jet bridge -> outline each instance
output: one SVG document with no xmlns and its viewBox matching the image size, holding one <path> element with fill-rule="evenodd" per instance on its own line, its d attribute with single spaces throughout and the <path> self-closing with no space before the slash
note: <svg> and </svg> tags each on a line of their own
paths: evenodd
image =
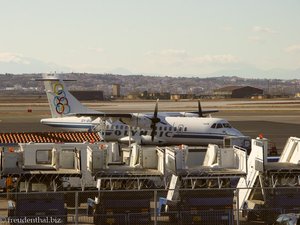
<svg viewBox="0 0 300 225">
<path fill-rule="evenodd" d="M 207 148 L 195 147 L 191 147 L 183 145 L 171 148 L 166 146 L 165 151 L 165 173 L 171 175 L 166 198 L 159 198 L 159 213 L 168 215 L 170 221 L 176 220 L 180 218 L 187 224 L 192 224 L 209 223 L 206 219 L 213 218 L 215 224 L 232 224 L 233 187 L 235 187 L 237 180 L 242 177 L 246 177 L 247 173 L 247 152 L 246 150 L 236 146 L 229 148 L 221 148 L 216 145 L 209 144 Z M 217 213 L 212 215 L 206 216 L 213 213 Z"/>
<path fill-rule="evenodd" d="M 95 178 L 97 181 L 97 186 L 98 190 L 106 190 L 137 189 L 139 190 L 143 188 L 149 189 L 151 185 L 152 188 L 158 187 L 162 187 L 163 182 L 164 178 L 163 163 L 163 152 L 157 151 L 155 146 L 144 146 L 142 147 L 135 143 L 128 148 L 122 148 L 119 154 L 116 158 L 120 160 L 107 161 L 107 156 L 98 166 L 93 168 L 89 168 L 90 172 Z M 94 164 L 95 156 L 89 164 Z M 127 155 L 129 151 L 129 155 Z"/>
<path fill-rule="evenodd" d="M 236 199 L 236 204 L 240 212 L 249 220 L 251 220 L 259 218 L 268 222 L 272 222 L 273 220 L 282 209 L 300 209 L 300 194 L 299 190 L 300 186 L 300 139 L 296 137 L 290 137 L 287 142 L 280 157 L 278 162 L 268 162 L 267 157 L 268 139 L 252 139 L 252 149 L 248 161 L 248 173 L 246 179 L 240 179 L 237 186 L 238 189 L 235 197 Z M 267 210 L 271 211 L 268 213 L 264 212 Z"/>
<path fill-rule="evenodd" d="M 90 171 L 97 181 L 98 196 L 94 199 L 89 199 L 89 211 L 93 212 L 95 224 L 109 224 L 112 220 L 117 224 L 124 224 L 129 221 L 130 215 L 143 213 L 141 215 L 129 224 L 136 224 L 149 223 L 151 219 L 150 206 L 153 199 L 153 189 L 161 188 L 165 188 L 163 157 L 165 155 L 154 146 L 140 146 L 134 143 L 128 148 L 122 148 L 115 156 L 113 161 L 108 161 L 108 156 L 96 167 L 91 168 Z M 120 214 L 124 216 L 120 218 Z"/>
<path fill-rule="evenodd" d="M 2 151 L 0 153 L 0 172 L 2 177 L 14 177 L 25 182 L 42 180 L 44 182 L 51 182 L 62 188 L 70 190 L 75 190 L 77 189 L 84 190 L 88 188 L 96 189 L 96 183 L 89 171 L 90 167 L 97 167 L 103 158 L 111 156 L 105 152 L 111 152 L 114 147 L 114 143 L 105 144 L 101 143 L 34 143 L 30 143 L 21 143 L 13 149 Z M 94 161 L 94 164 L 89 163 Z M 55 192 L 56 188 L 53 189 Z M 109 158 L 108 160 L 113 160 Z"/>
<path fill-rule="evenodd" d="M 12 217 L 36 216 L 41 216 L 45 215 L 57 218 L 63 223 L 65 222 L 67 213 L 65 203 L 70 204 L 74 204 L 74 198 L 70 192 L 61 193 L 56 191 L 83 189 L 90 187 L 95 189 L 96 184 L 90 173 L 87 170 L 87 152 L 92 152 L 102 153 L 99 144 L 81 143 L 31 143 L 23 144 L 23 143 L 8 149 L 4 149 L 0 153 L 0 172 L 2 177 L 9 179 L 13 178 L 16 182 L 14 186 L 14 190 L 7 190 L 12 193 L 8 195 L 12 198 L 8 202 L 8 215 Z M 86 203 L 88 197 L 84 195 Z"/>
</svg>

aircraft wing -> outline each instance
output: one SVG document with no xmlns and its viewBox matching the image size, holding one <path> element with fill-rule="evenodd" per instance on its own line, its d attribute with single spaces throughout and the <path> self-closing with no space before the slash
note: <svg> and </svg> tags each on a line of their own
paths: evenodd
<svg viewBox="0 0 300 225">
<path fill-rule="evenodd" d="M 107 113 L 101 112 L 97 113 L 96 111 L 96 113 L 92 112 L 91 113 L 87 112 L 82 112 L 84 113 L 71 113 L 67 115 L 70 116 L 68 115 L 73 116 L 82 116 L 99 117 L 104 117 L 121 118 L 132 118 L 133 116 L 132 114 L 128 113 L 119 113 L 121 114 L 115 113 Z"/>
<path fill-rule="evenodd" d="M 219 110 L 202 110 L 202 114 L 206 114 L 219 112 Z M 200 112 L 198 111 L 192 111 L 187 113 L 192 113 L 197 114 Z"/>
</svg>

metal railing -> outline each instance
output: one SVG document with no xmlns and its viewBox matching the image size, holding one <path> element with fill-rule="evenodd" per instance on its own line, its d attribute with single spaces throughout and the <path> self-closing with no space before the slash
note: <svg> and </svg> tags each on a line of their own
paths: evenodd
<svg viewBox="0 0 300 225">
<path fill-rule="evenodd" d="M 167 196 L 167 189 L 139 190 L 125 190 L 81 191 L 20 193 L 8 192 L 0 193 L 0 224 L 92 224 L 111 225 L 115 224 L 130 225 L 134 224 L 153 225 L 173 224 L 180 225 L 201 224 L 222 225 L 265 224 L 272 224 L 278 215 L 284 213 L 300 213 L 300 201 L 296 202 L 300 197 L 300 187 L 287 187 L 285 188 L 264 188 L 263 190 L 269 199 L 265 199 L 257 194 L 253 196 L 253 203 L 247 202 L 241 210 L 237 208 L 239 201 L 238 195 L 239 189 L 229 188 L 223 188 L 220 193 L 220 188 L 212 189 L 194 189 L 180 190 L 179 193 L 184 193 L 179 200 L 174 202 L 168 201 L 163 206 L 160 199 Z M 139 200 L 139 204 L 134 204 L 135 200 Z M 137 205 L 145 202 L 149 205 Z M 221 194 L 226 190 L 227 195 Z M 99 201 L 94 201 L 97 197 Z M 146 199 L 143 202 L 141 198 Z M 129 202 L 126 206 L 126 201 Z"/>
</svg>

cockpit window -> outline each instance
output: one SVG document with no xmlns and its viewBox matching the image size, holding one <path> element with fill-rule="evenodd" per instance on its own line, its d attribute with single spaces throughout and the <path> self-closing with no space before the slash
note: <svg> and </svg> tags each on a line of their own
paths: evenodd
<svg viewBox="0 0 300 225">
<path fill-rule="evenodd" d="M 220 123 L 218 123 L 216 128 L 223 128 L 223 125 Z"/>
<path fill-rule="evenodd" d="M 216 123 L 215 123 L 210 127 L 212 128 L 216 128 Z"/>
<path fill-rule="evenodd" d="M 231 125 L 228 123 L 223 123 L 223 127 L 226 128 L 231 128 Z"/>
</svg>

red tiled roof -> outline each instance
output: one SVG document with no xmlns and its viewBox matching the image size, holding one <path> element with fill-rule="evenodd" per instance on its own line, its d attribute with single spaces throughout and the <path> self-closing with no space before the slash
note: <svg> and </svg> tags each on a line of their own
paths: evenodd
<svg viewBox="0 0 300 225">
<path fill-rule="evenodd" d="M 101 140 L 100 136 L 98 133 L 90 132 L 32 132 L 28 133 L 0 133 L 0 144 L 21 143 L 35 142 L 38 143 L 51 143 L 49 142 L 57 143 L 62 142 L 66 143 L 67 142 L 71 142 L 78 143 L 87 141 L 88 142 L 97 142 Z"/>
</svg>

